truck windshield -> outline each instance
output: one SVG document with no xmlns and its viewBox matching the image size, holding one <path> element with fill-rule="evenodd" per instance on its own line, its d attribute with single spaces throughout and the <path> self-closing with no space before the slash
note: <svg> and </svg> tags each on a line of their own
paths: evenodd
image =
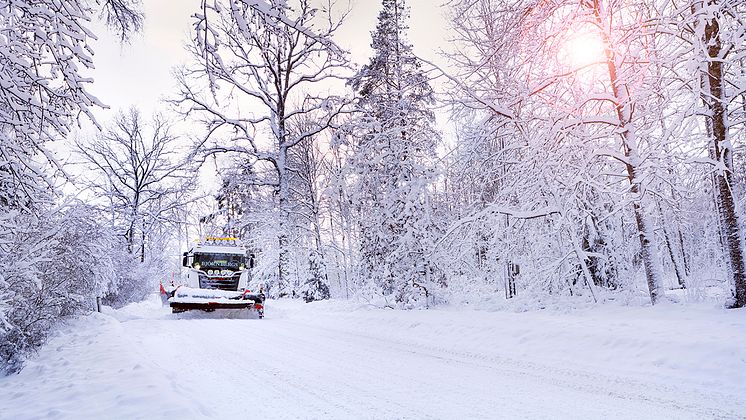
<svg viewBox="0 0 746 420">
<path fill-rule="evenodd" d="M 241 266 L 245 266 L 245 256 L 236 254 L 227 254 L 211 253 L 207 254 L 203 253 L 194 253 L 194 264 L 199 264 L 201 269 L 228 269 L 237 270 L 241 268 Z"/>
</svg>

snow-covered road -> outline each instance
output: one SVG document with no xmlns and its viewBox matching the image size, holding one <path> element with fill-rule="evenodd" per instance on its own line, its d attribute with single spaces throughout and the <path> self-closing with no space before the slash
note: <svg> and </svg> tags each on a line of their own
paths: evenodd
<svg viewBox="0 0 746 420">
<path fill-rule="evenodd" d="M 267 319 L 221 319 L 210 316 L 174 316 L 151 301 L 73 321 L 38 354 L 19 375 L 0 379 L 0 419 L 53 418 L 335 418 L 352 419 L 375 418 L 630 418 L 746 418 L 746 312 L 697 307 L 627 308 L 596 308 L 567 314 L 545 311 L 522 313 L 451 310 L 411 311 L 372 310 L 339 301 L 307 305 L 297 302 L 268 302 Z"/>
</svg>

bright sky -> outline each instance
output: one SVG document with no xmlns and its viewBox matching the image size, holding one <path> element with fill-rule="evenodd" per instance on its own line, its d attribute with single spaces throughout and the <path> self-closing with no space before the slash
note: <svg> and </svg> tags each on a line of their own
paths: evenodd
<svg viewBox="0 0 746 420">
<path fill-rule="evenodd" d="M 175 85 L 171 72 L 174 67 L 185 62 L 188 58 L 183 46 L 188 38 L 192 21 L 191 16 L 198 8 L 200 0 L 144 0 L 146 20 L 143 33 L 135 37 L 129 45 L 120 45 L 116 37 L 104 30 L 98 30 L 99 41 L 95 43 L 95 57 L 96 69 L 93 73 L 95 83 L 91 90 L 101 101 L 110 106 L 110 110 L 100 110 L 95 113 L 100 123 L 105 123 L 119 110 L 136 104 L 146 116 L 166 107 L 159 100 L 173 95 Z M 416 53 L 429 60 L 437 60 L 437 48 L 444 43 L 446 21 L 440 0 L 410 0 L 411 14 L 409 36 Z M 338 35 L 337 43 L 350 51 L 354 62 L 361 64 L 366 63 L 370 55 L 370 32 L 374 29 L 381 4 L 380 0 L 351 0 L 352 11 Z"/>
<path fill-rule="evenodd" d="M 94 29 L 99 38 L 94 44 L 96 69 L 89 75 L 95 79 L 90 91 L 110 109 L 94 109 L 94 114 L 99 124 L 106 126 L 118 112 L 135 104 L 146 118 L 158 111 L 169 115 L 169 105 L 162 102 L 163 98 L 174 98 L 176 84 L 172 74 L 173 68 L 187 62 L 189 58 L 184 46 L 191 34 L 192 16 L 199 8 L 200 0 L 144 0 L 145 23 L 143 32 L 133 38 L 129 44 L 122 45 L 116 36 L 99 24 L 94 24 Z M 440 6 L 444 0 L 408 0 L 411 11 L 409 38 L 416 54 L 430 61 L 441 61 L 438 56 L 438 48 L 445 44 L 446 28 L 445 9 Z M 371 39 L 370 32 L 374 30 L 381 5 L 381 0 L 350 0 L 352 11 L 338 33 L 337 44 L 351 52 L 352 61 L 360 65 L 367 63 L 372 53 L 370 47 Z M 208 191 L 216 186 L 217 169 L 212 165 L 204 165 L 199 175 Z M 51 146 L 60 161 L 69 163 L 77 160 L 65 142 L 57 142 Z M 83 132 L 74 132 L 72 136 L 90 137 L 96 134 L 95 129 L 84 121 Z M 193 130 L 189 122 L 175 126 L 176 131 L 185 133 Z M 75 165 L 66 169 L 74 176 L 80 173 Z M 66 185 L 70 193 L 75 191 L 74 185 Z M 348 0 L 338 0 L 341 6 Z"/>
</svg>

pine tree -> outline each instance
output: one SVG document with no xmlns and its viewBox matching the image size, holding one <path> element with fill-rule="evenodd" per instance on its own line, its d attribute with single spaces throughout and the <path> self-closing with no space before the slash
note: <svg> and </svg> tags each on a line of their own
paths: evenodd
<svg viewBox="0 0 746 420">
<path fill-rule="evenodd" d="M 430 294 L 435 268 L 428 256 L 434 228 L 429 216 L 428 187 L 434 180 L 435 175 L 433 162 L 439 137 L 433 128 L 434 114 L 427 108 L 433 101 L 433 92 L 427 78 L 406 37 L 408 8 L 403 0 L 384 0 L 376 29 L 372 34 L 373 59 L 350 81 L 358 95 L 358 104 L 361 114 L 354 122 L 355 151 L 351 163 L 358 185 L 354 195 L 360 210 L 361 250 L 361 277 L 372 279 L 376 287 L 386 295 L 393 295 L 397 302 L 406 305 Z"/>
</svg>

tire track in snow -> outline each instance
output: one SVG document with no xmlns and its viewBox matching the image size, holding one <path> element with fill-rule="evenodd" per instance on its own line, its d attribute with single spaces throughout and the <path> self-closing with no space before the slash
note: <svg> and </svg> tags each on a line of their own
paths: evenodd
<svg viewBox="0 0 746 420">
<path fill-rule="evenodd" d="M 363 345 L 342 337 L 321 337 L 316 334 L 312 335 L 313 340 L 308 340 L 307 331 L 284 331 L 293 335 L 285 338 L 286 342 L 302 348 L 311 348 L 322 353 L 329 351 L 337 352 L 347 347 L 359 353 L 363 350 L 366 364 L 371 362 L 381 370 L 386 370 L 386 378 L 381 378 L 374 373 L 368 382 L 379 382 L 396 386 L 397 382 L 389 379 L 400 378 L 399 385 L 410 385 L 414 389 L 436 391 L 438 396 L 446 395 L 447 401 L 455 401 L 452 407 L 446 407 L 456 411 L 449 416 L 447 410 L 438 409 L 438 403 L 443 402 L 431 396 L 420 402 L 420 410 L 415 412 L 411 417 L 420 418 L 428 411 L 442 413 L 439 417 L 451 417 L 460 415 L 472 418 L 494 418 L 497 412 L 504 417 L 506 408 L 514 411 L 509 417 L 526 416 L 530 410 L 532 418 L 555 418 L 557 414 L 563 414 L 567 417 L 577 417 L 577 408 L 564 402 L 558 397 L 553 398 L 553 405 L 534 407 L 530 405 L 520 406 L 518 410 L 503 404 L 501 399 L 495 397 L 494 393 L 476 399 L 472 394 L 484 393 L 484 388 L 495 389 L 495 384 L 489 381 L 475 385 L 464 380 L 464 376 L 470 376 L 485 382 L 484 378 L 470 366 L 466 373 L 461 365 L 451 369 L 449 373 L 456 381 L 445 380 L 441 377 L 428 376 L 428 371 L 439 372 L 445 371 L 443 365 L 432 365 L 431 361 L 442 362 L 443 357 L 428 358 L 417 352 L 393 348 L 385 341 L 377 345 L 370 343 Z M 513 375 L 508 385 L 514 386 L 519 381 L 522 401 L 530 401 L 535 398 L 532 392 L 537 383 Z M 418 364 L 424 369 L 420 375 L 396 375 L 397 369 L 402 367 L 391 365 L 402 357 L 407 358 L 404 362 Z M 371 348 L 382 355 L 375 360 L 371 360 Z M 509 396 L 515 399 L 517 391 L 509 387 Z M 274 329 L 272 340 L 275 345 L 279 329 Z M 351 369 L 353 373 L 366 365 L 361 363 Z M 424 365 L 421 360 L 434 359 Z M 417 401 L 410 401 L 408 405 L 416 405 Z M 405 413 L 413 408 L 405 406 Z M 612 409 L 606 409 L 605 413 L 612 413 Z M 468 411 L 473 410 L 466 415 L 461 411 Z M 435 382 L 437 389 L 432 389 Z M 317 359 L 323 362 L 328 359 Z M 349 386 L 350 381 L 344 385 Z M 344 359 L 339 360 L 344 364 Z M 619 417 L 618 411 L 615 417 Z M 472 411 L 478 409 L 482 411 Z"/>
<path fill-rule="evenodd" d="M 372 371 L 365 371 L 366 365 L 353 362 L 343 357 L 330 358 L 320 356 L 332 353 L 345 353 L 339 345 L 331 349 L 327 343 L 304 339 L 302 334 L 297 334 L 281 329 L 274 329 L 270 331 L 272 348 L 264 346 L 272 355 L 283 354 L 283 363 L 292 365 L 294 370 L 301 370 L 307 373 L 306 378 L 298 378 L 307 382 L 307 377 L 319 377 L 325 380 L 312 384 L 330 394 L 343 395 L 345 404 L 337 403 L 335 405 L 349 410 L 349 406 L 364 407 L 364 410 L 358 412 L 355 418 L 435 418 L 421 411 L 414 410 L 405 404 L 363 385 L 375 384 L 376 378 L 373 373 L 380 372 L 386 361 L 379 358 L 380 363 L 376 365 Z M 405 378 L 405 376 L 390 372 L 390 365 L 388 367 L 384 384 L 392 384 L 391 378 Z M 319 375 L 319 370 L 326 371 L 336 370 L 344 372 L 344 375 L 326 377 Z M 366 362 L 370 363 L 370 354 L 366 354 Z M 309 369 L 308 366 L 316 366 L 316 369 Z M 298 348 L 306 351 L 298 352 Z M 323 370 L 318 368 L 324 366 Z"/>
<path fill-rule="evenodd" d="M 282 333 L 284 326 L 262 321 L 263 344 L 257 348 L 265 356 L 259 360 L 276 360 L 271 369 L 278 369 L 277 365 L 284 366 L 282 377 L 295 379 L 291 383 L 303 384 L 294 386 L 314 395 L 332 407 L 339 409 L 343 413 L 335 413 L 343 418 L 405 418 L 404 413 L 410 412 L 411 408 L 392 400 L 383 399 L 380 395 L 372 395 L 369 390 L 351 383 L 350 376 L 357 373 L 359 369 L 343 369 L 347 376 L 330 377 L 327 373 L 345 363 L 343 359 L 332 359 L 314 356 L 324 353 L 318 351 L 318 343 L 302 339 L 303 334 Z M 411 413 L 412 418 L 429 418 L 421 413 Z M 366 376 L 367 382 L 370 383 L 370 376 Z M 255 329 L 256 324 L 247 328 Z"/>
<path fill-rule="evenodd" d="M 324 397 L 296 385 L 292 382 L 278 379 L 287 375 L 275 366 L 267 363 L 261 358 L 248 358 L 246 353 L 251 354 L 250 344 L 255 343 L 246 336 L 235 333 L 241 326 L 240 320 L 231 328 L 225 328 L 224 322 L 233 320 L 190 319 L 166 321 L 164 327 L 170 327 L 178 332 L 172 335 L 176 340 L 165 348 L 178 349 L 184 354 L 177 363 L 170 361 L 163 361 L 170 375 L 201 383 L 205 393 L 193 392 L 191 398 L 211 407 L 210 416 L 215 418 L 240 417 L 248 412 L 270 418 L 319 418 L 325 416 L 325 408 L 317 402 Z M 282 412 L 267 406 L 267 400 L 280 395 L 286 400 L 290 399 L 303 408 L 302 412 Z M 151 325 L 143 325 L 140 329 L 141 335 L 145 337 L 153 332 Z M 142 349 L 146 353 L 158 352 L 163 346 L 159 344 Z M 216 323 L 221 324 L 221 328 L 215 328 Z M 192 371 L 191 378 L 186 373 Z"/>
<path fill-rule="evenodd" d="M 377 418 L 399 418 L 403 416 L 411 418 L 443 418 L 427 415 L 427 410 L 433 410 L 432 405 L 438 402 L 428 399 L 424 408 L 420 401 L 419 409 L 413 409 L 411 400 L 405 403 L 384 394 L 386 393 L 402 396 L 411 394 L 413 390 L 424 390 L 436 383 L 443 394 L 448 396 L 448 400 L 467 401 L 472 398 L 467 388 L 457 384 L 452 386 L 445 378 L 429 376 L 427 370 L 418 376 L 401 373 L 406 371 L 406 364 L 413 360 L 400 361 L 401 352 L 384 349 L 380 346 L 368 346 L 362 348 L 349 341 L 329 337 L 319 340 L 310 340 L 302 335 L 284 331 L 281 344 L 288 344 L 280 347 L 315 349 L 310 353 L 304 353 L 301 357 L 315 365 L 335 365 L 346 373 L 343 387 L 355 390 L 350 396 L 354 404 L 365 404 L 378 413 Z M 472 409 L 467 418 L 489 418 L 494 416 L 494 412 L 477 411 L 480 407 L 467 407 Z M 359 359 L 321 357 L 320 355 L 338 354 L 357 354 Z M 273 330 L 273 344 L 277 344 L 276 339 L 282 335 Z M 397 409 L 393 411 L 389 410 L 382 415 L 381 410 L 387 410 L 389 406 Z M 338 388 L 340 384 L 332 384 L 332 393 Z M 370 389 L 382 385 L 382 389 Z M 355 382 L 351 381 L 351 376 L 355 377 Z M 374 400 L 377 403 L 367 403 Z"/>
<path fill-rule="evenodd" d="M 387 346 L 397 347 L 400 351 L 433 358 L 445 363 L 456 363 L 494 371 L 501 374 L 507 374 L 518 377 L 532 378 L 542 383 L 549 380 L 555 387 L 570 388 L 580 392 L 634 402 L 645 402 L 658 407 L 690 414 L 694 418 L 721 418 L 725 419 L 746 418 L 742 412 L 727 408 L 739 397 L 713 393 L 709 393 L 705 398 L 700 398 L 696 389 L 685 389 L 668 385 L 646 383 L 632 379 L 568 369 L 504 357 L 481 354 L 411 341 L 404 341 L 388 337 L 368 335 L 353 331 L 329 328 L 285 318 L 287 323 L 293 323 L 303 328 L 310 328 L 330 334 L 329 338 L 343 335 L 367 342 L 368 345 L 380 345 L 385 342 Z"/>
</svg>

